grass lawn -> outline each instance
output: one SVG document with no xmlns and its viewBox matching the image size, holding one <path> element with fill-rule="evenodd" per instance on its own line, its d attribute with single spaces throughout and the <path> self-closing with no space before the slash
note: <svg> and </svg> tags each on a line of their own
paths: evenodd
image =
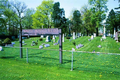
<svg viewBox="0 0 120 80">
<path fill-rule="evenodd" d="M 79 80 L 119 80 L 120 78 L 120 55 L 97 54 L 93 54 L 77 52 L 74 52 L 74 62 L 73 71 L 70 71 L 71 67 L 71 55 L 72 55 L 70 51 L 63 51 L 63 64 L 59 64 L 59 53 L 58 48 L 59 50 L 59 45 L 55 45 L 55 47 L 52 42 L 48 42 L 47 44 L 50 44 L 50 47 L 45 48 L 41 49 L 30 49 L 30 47 L 33 48 L 38 48 L 42 43 L 46 43 L 45 40 L 45 39 L 42 41 L 38 41 L 38 45 L 34 46 L 31 46 L 31 42 L 40 39 L 38 37 L 34 38 L 26 39 L 24 41 L 28 44 L 22 47 L 29 47 L 28 50 L 28 54 L 29 60 L 28 58 L 29 63 L 26 63 L 26 48 L 23 49 L 23 56 L 24 56 L 21 60 L 19 57 L 19 48 L 4 48 L 4 51 L 1 51 L 0 54 L 0 80 L 13 80 L 13 79 L 17 80 L 21 79 L 22 80 L 74 80 L 72 79 Z M 100 39 L 100 37 L 96 37 L 94 40 L 90 41 L 87 40 L 91 37 L 81 37 L 77 39 L 69 41 L 70 40 L 65 39 L 65 41 L 63 44 L 63 49 L 66 50 L 70 50 L 75 47 L 76 51 L 87 51 L 92 52 L 94 49 L 96 53 L 97 52 L 114 53 L 120 54 L 120 49 L 119 51 L 120 45 L 120 43 L 116 43 L 112 38 L 107 37 L 107 39 L 101 42 Z M 77 44 L 82 44 L 85 46 L 77 50 L 76 48 L 73 44 L 74 40 L 76 43 Z M 19 46 L 19 42 L 17 41 L 15 41 L 15 47 L 17 47 Z M 98 48 L 97 46 L 101 44 L 102 48 Z M 47 49 L 56 49 L 54 50 L 45 50 Z M 56 43 L 58 39 L 59 38 L 57 38 Z"/>
</svg>

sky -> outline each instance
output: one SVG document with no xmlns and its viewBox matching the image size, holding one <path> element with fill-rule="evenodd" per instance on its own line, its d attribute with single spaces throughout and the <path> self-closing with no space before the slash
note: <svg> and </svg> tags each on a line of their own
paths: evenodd
<svg viewBox="0 0 120 80">
<path fill-rule="evenodd" d="M 79 10 L 83 7 L 81 6 L 88 5 L 88 0 L 54 0 L 54 2 L 60 2 L 60 7 L 63 8 L 64 8 L 65 12 L 66 19 L 67 18 L 69 18 L 72 11 L 72 10 L 76 9 Z M 19 0 L 20 2 L 24 2 L 27 6 L 28 8 L 32 8 L 36 9 L 36 7 L 37 7 L 41 4 L 43 0 Z M 115 9 L 114 8 L 119 6 L 118 0 L 108 0 L 107 6 L 108 6 L 109 11 L 107 12 L 107 16 L 108 14 L 111 9 Z"/>
</svg>

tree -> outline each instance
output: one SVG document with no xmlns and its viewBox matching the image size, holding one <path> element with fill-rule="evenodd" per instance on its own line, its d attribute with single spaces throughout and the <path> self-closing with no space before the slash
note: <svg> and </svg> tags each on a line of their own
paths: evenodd
<svg viewBox="0 0 120 80">
<path fill-rule="evenodd" d="M 108 11 L 108 8 L 107 8 L 106 4 L 108 0 L 89 0 L 89 4 L 92 5 L 92 8 L 94 13 L 93 15 L 94 17 L 91 19 L 96 22 L 91 24 L 96 24 L 96 34 L 98 36 L 98 29 L 101 26 L 101 22 L 106 18 L 106 15 L 105 12 L 107 12 Z M 95 17 L 95 18 L 94 18 Z M 95 20 L 94 20 L 95 19 Z"/>
<path fill-rule="evenodd" d="M 55 28 L 61 28 L 62 29 L 62 33 L 66 33 L 68 25 L 67 23 L 67 19 L 65 17 L 65 12 L 63 8 L 61 10 L 60 6 L 60 3 L 58 2 L 56 2 L 53 7 L 53 12 L 52 17 L 53 23 Z"/>
<path fill-rule="evenodd" d="M 81 14 L 79 10 L 75 10 L 73 13 L 73 17 L 72 22 L 73 23 L 72 30 L 76 32 L 76 33 L 81 31 L 81 24 L 82 22 L 80 18 L 81 16 Z"/>
<path fill-rule="evenodd" d="M 53 0 L 46 0 L 48 1 L 44 0 L 43 1 L 41 5 L 37 7 L 37 9 L 35 13 L 32 17 L 33 17 L 33 24 L 32 28 L 42 28 L 43 25 L 44 27 L 45 28 L 51 28 L 52 24 L 52 18 L 51 20 L 53 8 Z"/>
<path fill-rule="evenodd" d="M 109 12 L 109 13 L 108 17 L 106 21 L 108 31 L 109 29 L 110 31 L 110 33 L 113 34 L 114 32 L 114 27 L 117 33 L 119 27 L 118 27 L 120 24 L 120 14 L 119 13 L 115 13 L 113 9 Z"/>
<path fill-rule="evenodd" d="M 25 16 L 22 23 L 24 26 L 24 28 L 29 29 L 33 28 L 32 27 L 32 25 L 33 21 L 32 16 L 35 12 L 35 10 L 33 9 L 27 8 L 29 9 L 26 9 L 25 13 L 24 11 L 24 16 Z"/>
<path fill-rule="evenodd" d="M 20 51 L 20 58 L 23 58 L 22 47 L 22 25 L 23 27 L 22 22 L 24 17 L 24 13 L 26 10 L 27 6 L 25 5 L 26 4 L 18 1 L 13 1 L 15 2 L 11 2 L 11 4 L 13 7 L 14 11 L 17 15 L 18 17 L 16 19 L 20 27 L 20 32 L 19 30 L 20 34 L 19 35 L 20 39 L 19 37 L 20 41 L 20 48 L 21 46 Z"/>
</svg>

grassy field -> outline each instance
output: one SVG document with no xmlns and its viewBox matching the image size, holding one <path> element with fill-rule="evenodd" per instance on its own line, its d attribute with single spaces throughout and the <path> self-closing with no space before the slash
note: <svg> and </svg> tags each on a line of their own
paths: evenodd
<svg viewBox="0 0 120 80">
<path fill-rule="evenodd" d="M 40 38 L 32 38 L 23 40 L 28 44 L 22 47 L 30 47 L 28 49 L 28 54 L 29 60 L 28 58 L 29 63 L 26 63 L 26 53 L 27 49 L 25 48 L 23 50 L 23 54 L 24 56 L 21 60 L 19 57 L 19 48 L 4 48 L 4 51 L 0 52 L 0 80 L 14 80 L 12 79 L 19 80 L 64 80 L 74 80 L 72 79 L 79 80 L 119 80 L 120 78 L 120 55 L 114 55 L 114 53 L 120 54 L 120 49 L 119 51 L 120 45 L 120 43 L 116 43 L 113 39 L 108 37 L 107 39 L 102 42 L 100 41 L 100 37 L 96 37 L 94 40 L 90 41 L 87 40 L 91 37 L 81 37 L 77 39 L 69 41 L 70 40 L 65 39 L 65 41 L 63 44 L 63 49 L 66 50 L 71 50 L 73 46 L 76 50 L 77 51 L 87 51 L 92 52 L 94 49 L 96 53 L 97 52 L 113 53 L 113 55 L 107 54 L 97 54 L 99 53 L 90 54 L 88 53 L 74 52 L 74 62 L 73 71 L 70 71 L 71 67 L 71 57 L 72 55 L 70 51 L 63 51 L 63 64 L 59 64 L 59 53 L 58 48 L 59 50 L 59 45 L 54 46 L 52 42 L 47 43 L 50 44 L 50 47 L 41 49 L 37 49 L 42 43 L 46 43 L 45 40 L 45 39 L 42 41 L 38 41 L 38 45 L 34 46 L 31 46 L 31 42 L 34 41 L 38 40 Z M 80 44 L 80 43 L 84 45 L 85 46 L 77 50 L 73 44 L 74 40 L 76 43 L 76 44 Z M 15 41 L 15 47 L 17 47 L 19 46 L 19 42 L 17 41 Z M 98 48 L 97 46 L 101 44 L 102 48 Z M 48 49 L 56 49 L 54 50 L 46 50 Z M 32 48 L 37 48 L 35 49 L 30 49 Z M 59 38 L 57 38 L 56 43 L 58 39 Z"/>
</svg>

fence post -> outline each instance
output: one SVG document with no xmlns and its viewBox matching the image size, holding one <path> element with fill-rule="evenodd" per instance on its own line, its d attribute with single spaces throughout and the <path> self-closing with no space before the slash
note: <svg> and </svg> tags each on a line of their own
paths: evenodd
<svg viewBox="0 0 120 80">
<path fill-rule="evenodd" d="M 28 48 L 26 48 L 26 60 L 28 64 Z"/>
<path fill-rule="evenodd" d="M 75 50 L 76 49 L 72 48 L 72 54 L 71 65 L 71 71 L 73 71 L 73 53 Z"/>
</svg>

